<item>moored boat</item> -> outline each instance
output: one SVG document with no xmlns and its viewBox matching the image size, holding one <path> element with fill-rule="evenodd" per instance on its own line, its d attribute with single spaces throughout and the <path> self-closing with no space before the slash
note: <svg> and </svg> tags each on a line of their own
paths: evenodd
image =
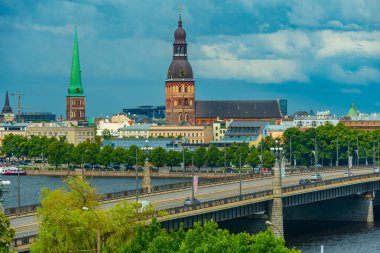
<svg viewBox="0 0 380 253">
<path fill-rule="evenodd" d="M 26 175 L 26 171 L 23 170 L 23 169 L 15 167 L 3 167 L 1 168 L 0 169 L 0 174 L 3 175 Z"/>
</svg>

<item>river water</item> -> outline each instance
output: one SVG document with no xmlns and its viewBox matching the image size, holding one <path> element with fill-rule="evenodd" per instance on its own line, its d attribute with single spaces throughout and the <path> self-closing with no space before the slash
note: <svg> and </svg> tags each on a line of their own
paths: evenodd
<svg viewBox="0 0 380 253">
<path fill-rule="evenodd" d="M 21 206 L 36 204 L 40 202 L 40 190 L 45 187 L 53 190 L 59 187 L 64 187 L 65 185 L 63 181 L 66 177 L 45 176 L 20 176 L 20 198 Z M 94 178 L 86 178 L 96 190 L 99 193 L 109 193 L 136 189 L 135 178 L 117 177 L 92 177 Z M 18 205 L 18 176 L 3 176 L 1 180 L 9 180 L 11 183 L 9 187 L 9 192 L 4 194 L 4 208 L 17 207 Z M 183 179 L 179 178 L 152 178 L 152 182 L 153 186 L 183 182 Z M 139 178 L 139 188 L 141 188 L 142 182 L 142 178 Z"/>
</svg>

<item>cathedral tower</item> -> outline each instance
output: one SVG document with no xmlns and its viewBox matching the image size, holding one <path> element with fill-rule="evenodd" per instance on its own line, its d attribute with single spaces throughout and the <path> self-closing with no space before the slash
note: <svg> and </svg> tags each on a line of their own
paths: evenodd
<svg viewBox="0 0 380 253">
<path fill-rule="evenodd" d="M 72 60 L 71 73 L 70 84 L 68 90 L 68 94 L 66 97 L 66 119 L 69 121 L 85 121 L 85 98 L 82 84 L 81 79 L 81 74 L 79 56 L 78 44 L 76 26 L 75 28 L 74 43 Z"/>
<path fill-rule="evenodd" d="M 166 124 L 176 125 L 187 122 L 192 125 L 195 125 L 195 81 L 193 77 L 192 69 L 187 59 L 187 53 L 186 32 L 182 27 L 181 12 L 179 15 L 178 27 L 174 33 L 173 54 L 173 59 L 169 67 L 167 74 L 167 78 L 165 82 L 166 106 Z"/>
</svg>

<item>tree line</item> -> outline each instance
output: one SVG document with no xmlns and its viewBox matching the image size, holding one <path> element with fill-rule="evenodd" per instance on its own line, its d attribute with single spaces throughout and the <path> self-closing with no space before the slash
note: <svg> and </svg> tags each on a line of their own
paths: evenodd
<svg viewBox="0 0 380 253">
<path fill-rule="evenodd" d="M 146 152 L 134 145 L 128 148 L 114 147 L 107 145 L 103 147 L 98 143 L 83 142 L 75 146 L 66 142 L 65 139 L 60 139 L 34 136 L 30 138 L 18 135 L 8 135 L 4 138 L 1 152 L 4 156 L 9 157 L 36 159 L 47 159 L 49 164 L 57 166 L 61 164 L 72 164 L 81 165 L 86 164 L 95 165 L 99 164 L 105 167 L 112 165 L 120 165 L 135 166 L 137 157 L 137 166 L 142 166 L 147 156 L 151 164 L 159 168 L 165 166 L 171 168 L 184 165 L 188 167 L 194 164 L 198 169 L 204 166 L 212 168 L 219 167 L 243 166 L 258 167 L 273 167 L 276 157 L 270 149 L 277 146 L 283 148 L 282 155 L 289 164 L 299 166 L 313 166 L 318 163 L 324 166 L 333 165 L 346 165 L 348 161 L 348 156 L 352 156 L 355 164 L 378 163 L 380 152 L 380 130 L 366 131 L 351 129 L 340 123 L 336 126 L 329 124 L 316 128 L 312 128 L 302 131 L 297 128 L 290 128 L 285 131 L 282 138 L 275 139 L 270 136 L 265 137 L 257 146 L 250 146 L 246 143 L 240 144 L 235 143 L 226 147 L 217 147 L 211 144 L 208 148 L 200 147 L 193 151 L 185 148 L 181 151 L 171 150 L 167 151 L 163 147 L 158 147 Z"/>
<path fill-rule="evenodd" d="M 353 164 L 378 164 L 379 160 L 380 142 L 380 129 L 372 131 L 367 131 L 355 129 L 351 129 L 341 123 L 336 126 L 329 124 L 315 128 L 311 128 L 303 131 L 297 128 L 289 128 L 284 132 L 282 140 L 282 146 L 284 147 L 286 159 L 293 165 L 312 166 L 316 164 L 320 164 L 324 166 L 347 165 L 349 156 L 353 157 Z"/>
</svg>

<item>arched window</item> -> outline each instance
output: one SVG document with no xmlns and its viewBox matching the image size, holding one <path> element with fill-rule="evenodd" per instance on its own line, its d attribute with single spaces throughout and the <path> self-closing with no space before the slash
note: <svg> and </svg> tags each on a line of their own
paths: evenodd
<svg viewBox="0 0 380 253">
<path fill-rule="evenodd" d="M 180 54 L 180 47 L 178 45 L 176 48 L 176 54 Z"/>
<path fill-rule="evenodd" d="M 185 97 L 184 104 L 186 106 L 190 105 L 188 103 L 188 99 L 186 98 Z"/>
<path fill-rule="evenodd" d="M 188 91 L 188 87 L 186 85 L 184 88 L 184 92 L 187 93 Z"/>
<path fill-rule="evenodd" d="M 178 121 L 181 122 L 182 122 L 182 113 L 179 113 L 178 117 Z"/>
<path fill-rule="evenodd" d="M 181 54 L 185 54 L 185 47 L 183 45 L 181 48 Z"/>
<path fill-rule="evenodd" d="M 181 106 L 182 103 L 180 102 L 182 102 L 180 98 L 178 101 L 178 105 Z"/>
<path fill-rule="evenodd" d="M 178 92 L 182 92 L 182 86 L 178 86 Z"/>
</svg>

